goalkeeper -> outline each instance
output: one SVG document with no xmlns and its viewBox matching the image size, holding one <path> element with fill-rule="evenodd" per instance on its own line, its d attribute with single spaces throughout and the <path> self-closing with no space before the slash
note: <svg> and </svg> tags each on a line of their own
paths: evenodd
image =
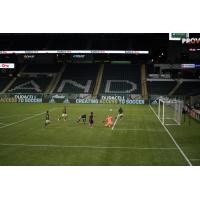
<svg viewBox="0 0 200 200">
<path fill-rule="evenodd" d="M 103 126 L 108 127 L 112 127 L 113 123 L 113 119 L 112 116 L 110 116 L 108 115 L 104 122 L 106 124 Z"/>
</svg>

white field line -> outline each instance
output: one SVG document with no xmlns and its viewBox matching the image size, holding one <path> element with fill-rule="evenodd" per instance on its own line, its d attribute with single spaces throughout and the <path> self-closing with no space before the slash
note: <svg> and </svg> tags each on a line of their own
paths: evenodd
<svg viewBox="0 0 200 200">
<path fill-rule="evenodd" d="M 3 115 L 5 116 L 0 116 L 0 119 L 10 118 L 15 117 L 26 116 L 26 115 L 30 116 L 31 115 L 32 116 L 37 114 L 38 113 L 34 114 L 23 114 L 9 115 L 7 116 Z"/>
<path fill-rule="evenodd" d="M 141 131 L 146 132 L 144 131 L 149 132 L 166 132 L 162 130 L 145 129 L 116 129 L 113 131 Z"/>
<path fill-rule="evenodd" d="M 20 123 L 28 120 L 36 117 L 42 115 L 46 113 L 44 112 L 36 114 L 34 114 L 34 115 L 21 120 L 8 124 L 4 125 L 5 126 L 0 127 L 0 129 L 12 126 Z M 50 109 L 49 111 L 55 110 L 57 108 L 52 108 L 54 109 Z"/>
<path fill-rule="evenodd" d="M 162 126 L 163 126 L 165 130 L 168 134 L 171 139 L 176 146 L 177 148 L 180 152 L 189 165 L 190 166 L 192 166 L 192 164 L 181 148 L 176 141 L 170 132 L 167 128 L 158 117 L 157 115 L 151 106 L 150 104 L 149 106 L 150 108 L 160 122 Z"/>
<path fill-rule="evenodd" d="M 79 146 L 75 145 L 71 146 L 65 145 L 54 145 L 48 144 L 50 145 L 46 144 L 47 145 L 43 144 L 8 144 L 0 143 L 0 146 L 16 146 L 33 147 L 44 147 L 61 148 L 80 148 L 97 149 L 127 149 L 144 150 L 177 150 L 177 148 L 172 148 L 168 147 L 164 148 L 160 147 L 162 148 L 156 147 L 152 148 L 146 147 L 130 147 L 126 146 L 128 147 L 122 146 L 108 146 L 110 147 L 104 146 Z"/>
<path fill-rule="evenodd" d="M 119 116 L 119 114 L 118 114 L 116 119 L 112 127 L 112 130 L 114 130 L 114 128 L 118 120 Z"/>
<path fill-rule="evenodd" d="M 164 124 L 167 126 L 180 126 L 177 124 Z"/>
<path fill-rule="evenodd" d="M 5 123 L 1 123 L 0 121 L 0 125 L 7 125 Z"/>
</svg>

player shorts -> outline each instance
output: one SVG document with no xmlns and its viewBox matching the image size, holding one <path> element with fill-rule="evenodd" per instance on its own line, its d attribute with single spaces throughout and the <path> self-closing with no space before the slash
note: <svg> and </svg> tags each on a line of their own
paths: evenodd
<svg viewBox="0 0 200 200">
<path fill-rule="evenodd" d="M 94 121 L 92 120 L 89 121 L 90 124 L 94 124 Z"/>
<path fill-rule="evenodd" d="M 64 113 L 63 112 L 62 117 L 67 117 L 68 115 Z"/>
<path fill-rule="evenodd" d="M 117 115 L 120 117 L 121 117 L 124 115 L 122 114 Z"/>
<path fill-rule="evenodd" d="M 114 124 L 111 122 L 109 122 L 105 124 L 106 127 L 110 127 Z"/>
<path fill-rule="evenodd" d="M 50 123 L 50 120 L 46 120 L 46 123 Z"/>
</svg>

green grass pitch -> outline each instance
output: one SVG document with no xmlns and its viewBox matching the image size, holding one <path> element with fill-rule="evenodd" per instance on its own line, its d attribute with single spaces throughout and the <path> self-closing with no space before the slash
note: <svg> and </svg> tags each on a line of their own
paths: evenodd
<svg viewBox="0 0 200 200">
<path fill-rule="evenodd" d="M 117 165 L 122 166 L 147 166 L 152 165 L 154 166 L 189 165 L 189 164 L 155 115 L 148 105 L 123 105 L 124 113 L 124 118 L 116 123 L 114 130 L 103 127 L 103 121 L 106 115 L 111 114 L 114 118 L 117 114 L 119 105 L 109 104 L 104 105 L 102 104 L 95 105 L 71 104 L 67 105 L 68 117 L 67 121 L 57 121 L 58 117 L 62 112 L 64 104 L 16 104 L 0 104 L 0 165 L 3 166 L 7 165 L 12 166 L 25 165 L 64 166 L 68 165 L 75 166 L 113 166 Z M 181 126 L 167 126 L 167 128 L 192 165 L 200 165 L 200 124 L 192 119 L 189 127 L 189 118 L 187 117 Z M 86 113 L 88 118 L 90 112 L 94 112 L 94 119 L 95 123 L 93 128 L 89 128 L 88 124 L 76 123 L 77 119 L 80 115 Z M 45 113 L 46 109 L 50 111 L 50 118 L 51 122 L 45 129 L 44 125 Z"/>
</svg>

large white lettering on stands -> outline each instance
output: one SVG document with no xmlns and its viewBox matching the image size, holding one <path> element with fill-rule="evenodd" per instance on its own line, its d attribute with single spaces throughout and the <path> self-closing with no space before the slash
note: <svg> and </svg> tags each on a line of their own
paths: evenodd
<svg viewBox="0 0 200 200">
<path fill-rule="evenodd" d="M 70 84 L 76 87 L 84 90 L 84 93 L 88 93 L 91 85 L 92 80 L 88 80 L 86 84 L 87 85 L 83 85 L 75 81 L 71 80 L 63 80 L 60 85 L 57 91 L 58 92 L 62 92 L 64 88 L 66 83 Z"/>
<path fill-rule="evenodd" d="M 128 80 L 107 80 L 105 91 L 105 93 L 129 93 L 134 91 L 137 90 L 137 84 L 134 83 Z M 114 83 L 126 83 L 132 86 L 132 88 L 128 90 L 124 90 L 120 91 L 110 90 L 111 84 Z"/>
<path fill-rule="evenodd" d="M 26 82 L 22 84 L 18 85 L 12 89 L 8 90 L 8 91 L 12 92 L 18 90 L 34 90 L 38 92 L 41 92 L 41 90 L 38 84 L 33 80 Z"/>
</svg>

